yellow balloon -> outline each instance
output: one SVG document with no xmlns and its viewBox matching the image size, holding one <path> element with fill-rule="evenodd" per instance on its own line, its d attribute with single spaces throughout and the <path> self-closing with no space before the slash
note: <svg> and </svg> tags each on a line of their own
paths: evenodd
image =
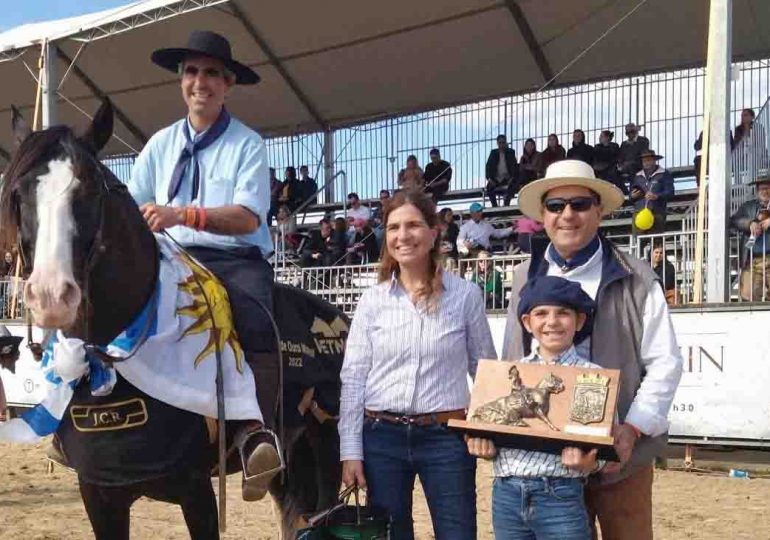
<svg viewBox="0 0 770 540">
<path fill-rule="evenodd" d="M 648 208 L 644 208 L 635 215 L 634 221 L 636 228 L 643 231 L 646 231 L 652 228 L 654 223 L 654 216 L 652 212 Z"/>
</svg>

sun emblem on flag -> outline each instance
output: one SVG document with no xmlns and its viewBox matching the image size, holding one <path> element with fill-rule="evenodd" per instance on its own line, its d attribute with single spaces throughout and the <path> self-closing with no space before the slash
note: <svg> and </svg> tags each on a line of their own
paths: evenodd
<svg viewBox="0 0 770 540">
<path fill-rule="evenodd" d="M 178 284 L 179 288 L 191 296 L 191 304 L 177 308 L 177 314 L 190 317 L 195 320 L 183 333 L 180 340 L 187 336 L 209 332 L 209 339 L 203 350 L 197 356 L 194 363 L 196 368 L 206 357 L 218 350 L 223 352 L 225 345 L 229 345 L 233 352 L 236 362 L 236 367 L 239 373 L 243 373 L 243 353 L 234 327 L 232 314 L 227 293 L 217 278 L 209 271 L 201 266 L 186 255 L 182 254 L 182 259 L 191 272 L 190 276 Z"/>
</svg>

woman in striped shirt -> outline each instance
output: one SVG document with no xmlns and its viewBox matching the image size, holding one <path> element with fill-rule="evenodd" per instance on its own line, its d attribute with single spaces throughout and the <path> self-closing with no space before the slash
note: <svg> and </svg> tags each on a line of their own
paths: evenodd
<svg viewBox="0 0 770 540">
<path fill-rule="evenodd" d="M 441 270 L 437 218 L 432 198 L 419 192 L 405 191 L 397 193 L 386 205 L 384 216 L 385 240 L 378 284 L 367 290 L 360 299 L 349 334 L 341 376 L 342 388 L 339 428 L 344 484 L 367 487 L 370 503 L 389 512 L 393 519 L 393 539 L 407 540 L 413 539 L 412 498 L 415 476 L 419 476 L 427 498 L 437 539 L 467 540 L 476 539 L 475 460 L 468 453 L 461 436 L 447 430 L 446 423 L 450 418 L 464 418 L 469 401 L 468 375 L 474 376 L 479 358 L 497 358 L 478 286 Z"/>
</svg>

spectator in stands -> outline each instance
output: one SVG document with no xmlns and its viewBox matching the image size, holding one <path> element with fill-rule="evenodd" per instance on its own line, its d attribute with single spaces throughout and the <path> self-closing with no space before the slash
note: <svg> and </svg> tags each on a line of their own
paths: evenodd
<svg viewBox="0 0 770 540">
<path fill-rule="evenodd" d="M 292 254 L 296 252 L 300 242 L 300 238 L 297 232 L 296 217 L 287 205 L 281 205 L 278 210 L 276 218 L 276 225 L 274 228 L 274 245 L 278 245 L 278 251 L 283 250 L 284 254 Z"/>
<path fill-rule="evenodd" d="M 663 289 L 666 301 L 670 305 L 676 305 L 676 280 L 675 269 L 672 263 L 669 262 L 666 257 L 664 247 L 662 243 L 657 245 L 651 250 L 650 259 L 651 267 L 660 280 L 660 284 Z"/>
<path fill-rule="evenodd" d="M 379 250 L 376 239 L 371 228 L 365 219 L 358 218 L 354 220 L 353 224 L 355 232 L 351 245 L 347 248 L 346 259 L 346 264 L 371 264 L 379 261 Z"/>
<path fill-rule="evenodd" d="M 419 167 L 417 157 L 413 155 L 408 155 L 406 162 L 406 167 L 400 170 L 398 176 L 398 183 L 399 189 L 422 189 L 424 186 L 424 173 L 423 168 Z"/>
<path fill-rule="evenodd" d="M 581 129 L 577 129 L 573 131 L 573 140 L 572 145 L 567 154 L 567 159 L 574 159 L 582 161 L 590 165 L 593 165 L 594 153 L 594 147 L 586 143 L 585 138 L 585 132 Z"/>
<path fill-rule="evenodd" d="M 524 215 L 543 222 L 551 244 L 533 252 L 532 258 L 515 267 L 504 341 L 503 359 L 516 361 L 533 351 L 531 339 L 524 335 L 517 315 L 520 293 L 527 281 L 543 275 L 555 275 L 577 283 L 597 303 L 591 335 L 575 343 L 577 354 L 601 367 L 622 370 L 618 405 L 619 423 L 613 426 L 614 446 L 622 463 L 608 463 L 601 473 L 587 481 L 585 497 L 591 524 L 598 517 L 603 537 L 610 539 L 627 538 L 652 539 L 652 488 L 654 459 L 665 450 L 669 410 L 682 373 L 682 361 L 664 295 L 649 264 L 626 254 L 609 241 L 598 235 L 602 219 L 622 205 L 624 198 L 618 187 L 595 177 L 592 168 L 581 162 L 570 160 L 551 165 L 545 179 L 531 183 L 519 193 L 519 207 Z"/>
<path fill-rule="evenodd" d="M 536 143 L 534 139 L 528 138 L 525 142 L 519 164 L 520 188 L 535 180 L 538 176 L 538 162 L 540 154 L 536 148 Z M 509 203 L 510 197 L 506 203 L 507 206 Z"/>
<path fill-rule="evenodd" d="M 425 185 L 425 191 L 433 196 L 434 201 L 438 201 L 439 197 L 444 195 L 449 189 L 449 185 L 452 175 L 452 169 L 449 163 L 441 158 L 439 150 L 435 148 L 430 150 L 430 162 L 426 166 L 423 177 Z"/>
<path fill-rule="evenodd" d="M 381 248 L 384 236 L 383 218 L 385 205 L 390 198 L 390 192 L 386 189 L 382 189 L 379 194 L 379 204 L 373 208 L 372 207 L 371 216 L 372 227 L 379 248 Z"/>
<path fill-rule="evenodd" d="M 332 266 L 342 264 L 346 255 L 349 242 L 348 230 L 349 228 L 348 224 L 345 219 L 341 217 L 336 217 L 334 223 L 330 245 L 331 259 L 333 262 Z"/>
<path fill-rule="evenodd" d="M 741 265 L 740 284 L 740 297 L 746 301 L 763 301 L 770 298 L 770 231 L 770 176 L 766 173 L 753 182 L 756 187 L 756 198 L 743 203 L 730 218 L 730 227 L 732 231 L 741 233 L 740 261 Z"/>
<path fill-rule="evenodd" d="M 309 239 L 304 246 L 302 252 L 301 264 L 303 267 L 318 266 L 330 266 L 334 263 L 332 251 L 332 234 L 333 230 L 331 222 L 326 217 L 319 222 L 319 229 L 311 231 Z"/>
<path fill-rule="evenodd" d="M 479 358 L 497 358 L 481 297 L 476 286 L 451 273 L 441 271 L 437 235 L 438 218 L 433 200 L 423 192 L 403 191 L 395 194 L 385 213 L 386 241 L 377 284 L 362 294 L 349 332 L 342 369 L 339 428 L 344 485 L 366 487 L 368 503 L 392 515 L 391 538 L 413 540 L 412 499 L 415 476 L 419 476 L 428 502 L 436 539 L 469 540 L 477 537 L 476 516 L 475 459 L 470 456 L 461 437 L 445 428 L 449 419 L 464 419 L 469 400 L 468 375 L 474 376 Z"/>
<path fill-rule="evenodd" d="M 649 149 L 650 143 L 646 137 L 639 135 L 639 128 L 634 123 L 630 123 L 625 126 L 625 131 L 627 138 L 620 146 L 618 170 L 624 182 L 632 179 L 634 175 L 642 169 L 641 157 L 641 153 Z"/>
<path fill-rule="evenodd" d="M 483 206 L 479 203 L 472 203 L 469 209 L 471 219 L 465 222 L 460 228 L 457 241 L 458 252 L 465 257 L 475 257 L 481 250 L 491 251 L 491 247 L 490 238 L 504 238 L 509 236 L 514 232 L 512 227 L 496 229 L 490 223 L 483 219 Z"/>
<path fill-rule="evenodd" d="M 279 197 L 279 204 L 284 205 L 292 212 L 302 203 L 302 188 L 296 174 L 296 170 L 294 166 L 290 166 L 285 169 L 285 178 L 280 196 Z"/>
<path fill-rule="evenodd" d="M 543 224 L 538 222 L 535 220 L 525 216 L 515 220 L 514 225 L 517 236 L 517 242 L 522 252 L 527 253 L 531 253 L 532 249 L 532 242 L 539 238 L 542 239 L 544 236 L 543 232 L 544 228 Z"/>
<path fill-rule="evenodd" d="M 502 300 L 503 296 L 502 277 L 499 271 L 495 268 L 494 263 L 489 252 L 482 250 L 477 255 L 476 267 L 471 277 L 471 281 L 479 286 L 483 292 L 487 309 L 502 309 L 503 305 Z"/>
<path fill-rule="evenodd" d="M 302 165 L 300 168 L 300 181 L 301 203 L 303 203 L 312 197 L 309 203 L 311 205 L 317 204 L 317 197 L 316 193 L 318 190 L 318 185 L 314 178 L 309 176 L 309 171 L 307 165 Z"/>
<path fill-rule="evenodd" d="M 598 144 L 594 146 L 593 159 L 593 166 L 596 177 L 612 182 L 623 191 L 624 195 L 628 195 L 628 188 L 625 182 L 620 179 L 618 168 L 618 163 L 620 151 L 619 145 L 613 141 L 614 133 L 608 130 L 603 130 L 600 135 Z"/>
<path fill-rule="evenodd" d="M 518 190 L 518 183 L 519 173 L 515 150 L 508 147 L 507 139 L 505 135 L 501 134 L 496 138 L 497 145 L 497 149 L 493 149 L 490 153 L 487 160 L 485 168 L 485 173 L 487 182 L 486 187 L 486 193 L 493 208 L 498 206 L 496 191 L 502 187 L 509 187 L 506 191 L 506 196 L 509 201 L 512 196 L 508 197 L 507 193 L 511 191 L 514 195 Z M 513 183 L 513 187 L 509 186 Z"/>
<path fill-rule="evenodd" d="M 644 150 L 641 155 L 643 167 L 634 177 L 631 183 L 631 192 L 630 197 L 634 204 L 634 217 L 632 228 L 634 234 L 656 234 L 665 232 L 667 209 L 667 204 L 674 194 L 674 179 L 669 171 L 658 165 L 658 161 L 664 157 L 656 154 L 653 150 Z M 637 230 L 635 217 L 643 208 L 648 208 L 652 213 L 654 217 L 653 227 L 645 231 Z"/>
<path fill-rule="evenodd" d="M 741 111 L 741 121 L 739 125 L 735 127 L 735 134 L 734 143 L 736 146 L 745 138 L 750 138 L 752 137 L 755 125 L 755 110 L 748 108 Z"/>
<path fill-rule="evenodd" d="M 267 223 L 268 227 L 272 226 L 273 219 L 277 212 L 279 205 L 279 198 L 283 188 L 283 184 L 277 177 L 275 168 L 271 167 L 269 168 L 270 178 L 271 199 L 270 208 L 267 217 Z"/>
<path fill-rule="evenodd" d="M 694 166 L 696 185 L 700 186 L 701 164 L 703 134 L 702 130 L 694 144 L 695 155 L 694 162 Z M 735 141 L 733 137 L 732 130 L 729 132 L 731 152 L 735 147 Z"/>
<path fill-rule="evenodd" d="M 566 159 L 566 153 L 562 145 L 561 146 L 557 135 L 552 133 L 548 137 L 547 147 L 540 155 L 538 170 L 538 176 L 540 177 L 544 176 L 547 169 L 553 163 Z"/>
<path fill-rule="evenodd" d="M 4 258 L 0 267 L 0 279 L 10 276 L 15 276 L 15 260 L 13 254 L 9 251 L 5 253 Z"/>
<path fill-rule="evenodd" d="M 371 212 L 369 208 L 362 205 L 359 197 L 357 193 L 353 192 L 347 195 L 347 201 L 349 206 L 347 213 L 348 220 L 362 219 L 368 221 L 371 219 Z"/>
<path fill-rule="evenodd" d="M 457 246 L 457 241 L 459 234 L 459 228 L 454 219 L 453 209 L 449 208 L 444 208 L 439 213 L 440 241 L 440 252 L 445 258 L 445 268 L 449 269 L 453 269 L 456 265 L 459 256 Z"/>
</svg>

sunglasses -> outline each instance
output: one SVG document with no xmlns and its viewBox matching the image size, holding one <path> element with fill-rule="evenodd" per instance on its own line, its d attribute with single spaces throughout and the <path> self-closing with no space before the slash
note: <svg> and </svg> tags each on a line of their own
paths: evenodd
<svg viewBox="0 0 770 540">
<path fill-rule="evenodd" d="M 564 198 L 554 198 L 546 199 L 543 204 L 545 208 L 549 213 L 560 214 L 564 211 L 568 204 L 574 212 L 586 212 L 599 202 L 595 197 L 585 196 L 579 196 L 568 199 Z"/>
<path fill-rule="evenodd" d="M 224 71 L 213 67 L 209 67 L 202 70 L 203 74 L 208 78 L 223 78 L 226 76 Z M 183 68 L 182 73 L 185 76 L 192 78 L 197 77 L 197 76 L 201 70 L 197 66 L 188 65 Z"/>
</svg>

